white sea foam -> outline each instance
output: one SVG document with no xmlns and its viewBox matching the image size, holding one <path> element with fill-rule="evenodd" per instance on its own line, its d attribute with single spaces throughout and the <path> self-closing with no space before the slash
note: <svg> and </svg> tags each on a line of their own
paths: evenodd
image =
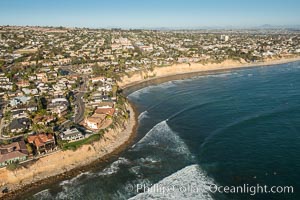
<svg viewBox="0 0 300 200">
<path fill-rule="evenodd" d="M 110 166 L 106 168 L 97 174 L 99 176 L 104 176 L 114 174 L 118 172 L 120 168 L 120 165 L 126 165 L 130 164 L 130 161 L 128 159 L 121 157 L 120 158 L 111 164 L 110 165 Z"/>
<path fill-rule="evenodd" d="M 56 194 L 54 198 L 49 192 L 49 190 L 42 191 L 34 195 L 37 199 L 82 199 L 83 192 L 82 191 L 84 184 L 82 186 L 82 182 L 81 178 L 85 177 L 83 176 L 88 176 L 85 178 L 95 178 L 101 176 L 105 176 L 113 174 L 119 171 L 120 167 L 120 165 L 125 164 L 130 164 L 130 162 L 127 158 L 120 157 L 119 159 L 112 163 L 106 168 L 100 172 L 98 173 L 94 173 L 88 172 L 82 173 L 75 177 L 69 180 L 62 181 L 60 184 L 62 191 Z"/>
<path fill-rule="evenodd" d="M 230 73 L 225 73 L 215 74 L 207 75 L 207 77 L 218 77 L 216 78 L 220 77 L 222 78 L 223 77 L 227 77 L 233 75 L 233 73 L 229 72 Z"/>
<path fill-rule="evenodd" d="M 149 118 L 149 115 L 147 114 L 149 114 L 147 110 L 146 110 L 142 112 L 138 117 L 139 122 L 144 119 L 147 118 Z"/>
<path fill-rule="evenodd" d="M 153 90 L 160 89 L 165 89 L 170 88 L 176 86 L 173 81 L 167 81 L 169 82 L 165 82 L 157 85 L 151 85 L 141 89 L 137 90 L 127 96 L 130 98 L 138 99 L 142 96 L 141 95 L 149 93 L 153 91 Z"/>
<path fill-rule="evenodd" d="M 54 196 L 51 194 L 49 189 L 44 190 L 37 193 L 33 195 L 35 199 L 42 200 L 51 200 L 70 199 L 77 199 L 81 198 L 82 192 L 81 186 L 77 183 L 80 183 L 79 178 L 85 175 L 91 175 L 91 173 L 89 172 L 84 172 L 86 173 L 82 173 L 75 177 L 69 180 L 62 181 L 60 184 L 62 191 L 61 191 Z"/>
<path fill-rule="evenodd" d="M 165 150 L 169 150 L 186 156 L 192 158 L 192 155 L 187 146 L 184 142 L 178 135 L 178 134 L 171 129 L 167 123 L 167 119 L 155 125 L 138 143 L 134 146 L 134 150 L 139 150 L 141 147 L 146 146 L 151 146 L 159 148 L 162 145 Z"/>
<path fill-rule="evenodd" d="M 80 191 L 80 183 L 83 181 L 80 181 L 83 176 L 87 176 L 87 178 L 94 178 L 100 176 L 105 176 L 113 174 L 118 172 L 120 168 L 119 168 L 121 164 L 129 164 L 130 162 L 128 159 L 121 157 L 119 159 L 112 163 L 106 168 L 100 172 L 98 173 L 94 173 L 88 172 L 82 173 L 75 177 L 69 180 L 62 181 L 60 184 L 61 188 L 62 186 L 62 191 L 57 194 L 55 198 L 56 199 L 75 199 L 79 197 L 82 193 Z"/>
<path fill-rule="evenodd" d="M 141 168 L 140 166 L 133 166 L 135 167 L 131 167 L 129 170 L 130 172 L 137 176 L 140 176 L 140 172 Z"/>
<path fill-rule="evenodd" d="M 148 86 L 150 87 L 146 87 L 139 90 L 135 91 L 127 96 L 130 98 L 138 99 L 140 98 L 142 94 L 149 93 L 152 86 Z"/>
<path fill-rule="evenodd" d="M 145 199 L 149 200 L 154 199 L 169 199 L 192 200 L 208 200 L 213 198 L 209 192 L 209 185 L 214 184 L 214 181 L 206 175 L 204 171 L 197 165 L 190 165 L 167 177 L 163 179 L 149 188 L 149 190 L 146 189 L 145 192 L 139 194 L 129 199 L 132 200 L 136 200 Z M 173 188 L 168 191 L 167 192 L 167 188 Z M 165 191 L 161 190 L 162 188 L 166 189 Z"/>
<path fill-rule="evenodd" d="M 135 161 L 137 162 L 139 166 L 148 166 L 146 167 L 156 168 L 158 164 L 159 165 L 161 163 L 161 159 L 158 159 L 151 156 L 147 156 L 149 157 L 141 158 L 140 158 L 137 160 Z"/>
<path fill-rule="evenodd" d="M 227 73 L 223 73 L 209 74 L 196 76 L 189 79 L 183 80 L 184 81 L 193 81 L 198 79 L 207 78 L 213 77 L 214 78 L 222 78 L 234 75 L 240 75 L 236 72 L 225 72 Z"/>
<path fill-rule="evenodd" d="M 172 80 L 173 81 L 168 81 L 155 86 L 153 87 L 158 88 L 170 88 L 176 86 L 175 82 L 176 84 L 176 82 Z"/>
<path fill-rule="evenodd" d="M 149 156 L 145 158 L 140 158 L 140 161 L 143 163 L 156 163 L 162 161 L 159 159 L 157 159 Z"/>
<path fill-rule="evenodd" d="M 53 199 L 53 197 L 50 192 L 49 189 L 44 189 L 46 190 L 43 190 L 33 195 L 35 199 L 44 200 Z"/>
<path fill-rule="evenodd" d="M 62 187 L 62 191 L 57 194 L 55 198 L 52 198 L 56 200 L 66 199 L 71 200 L 82 199 L 83 197 L 83 186 L 81 185 L 77 185 L 76 187 L 67 185 L 65 185 Z"/>
<path fill-rule="evenodd" d="M 65 180 L 63 181 L 58 185 L 63 186 L 69 184 L 76 184 L 74 183 L 78 182 L 78 180 L 84 176 L 90 176 L 93 174 L 90 172 L 83 172 L 85 173 L 81 173 L 75 177 L 69 180 Z"/>
</svg>

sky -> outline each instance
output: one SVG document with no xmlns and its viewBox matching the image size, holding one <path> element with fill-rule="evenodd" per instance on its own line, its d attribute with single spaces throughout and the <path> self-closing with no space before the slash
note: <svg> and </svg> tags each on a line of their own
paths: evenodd
<svg viewBox="0 0 300 200">
<path fill-rule="evenodd" d="M 190 28 L 213 27 L 250 27 L 268 24 L 277 26 L 282 25 L 287 26 L 300 25 L 300 0 L 105 0 L 7 0 L 0 0 L 0 25 L 28 25 L 51 26 L 83 27 L 100 28 Z"/>
</svg>

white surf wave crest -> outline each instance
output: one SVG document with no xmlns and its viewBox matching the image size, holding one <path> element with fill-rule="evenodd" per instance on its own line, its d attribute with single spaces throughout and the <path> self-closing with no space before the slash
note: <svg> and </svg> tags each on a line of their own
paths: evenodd
<svg viewBox="0 0 300 200">
<path fill-rule="evenodd" d="M 167 119 L 157 124 L 137 143 L 133 146 L 134 150 L 138 150 L 143 147 L 146 146 L 151 146 L 155 148 L 160 148 L 160 146 L 162 146 L 164 150 L 170 151 L 174 152 L 178 154 L 184 155 L 191 158 L 193 157 L 187 146 L 177 133 L 172 130 L 167 123 Z"/>
<path fill-rule="evenodd" d="M 138 99 L 142 96 L 141 95 L 151 92 L 149 91 L 155 86 L 150 86 L 143 88 L 135 91 L 128 95 L 129 98 L 133 98 Z"/>
<path fill-rule="evenodd" d="M 149 114 L 147 110 L 146 110 L 141 113 L 140 114 L 138 117 L 139 122 L 146 118 L 149 118 L 149 115 L 147 114 Z"/>
<path fill-rule="evenodd" d="M 156 85 L 151 85 L 135 91 L 128 95 L 129 98 L 133 98 L 137 99 L 141 97 L 141 95 L 149 93 L 153 90 L 158 89 L 163 89 L 161 88 L 165 89 L 170 88 L 176 86 L 174 82 L 175 81 L 170 81 Z"/>
<path fill-rule="evenodd" d="M 209 191 L 209 186 L 215 184 L 212 178 L 208 177 L 204 171 L 198 165 L 194 164 L 196 165 L 191 165 L 184 168 L 178 171 L 163 179 L 157 183 L 145 189 L 142 189 L 142 193 L 141 193 L 129 199 L 132 200 L 136 200 L 145 199 L 149 200 L 154 199 L 169 199 L 192 200 L 209 200 L 213 198 Z"/>
<path fill-rule="evenodd" d="M 46 190 L 43 190 L 33 195 L 35 199 L 44 200 L 53 199 L 53 197 L 50 192 L 49 189 L 44 189 Z"/>
<path fill-rule="evenodd" d="M 117 173 L 120 169 L 120 165 L 126 165 L 130 164 L 130 161 L 127 159 L 123 157 L 120 157 L 119 159 L 115 161 L 111 164 L 110 165 L 110 166 L 106 168 L 97 174 L 97 176 L 105 176 Z"/>
</svg>

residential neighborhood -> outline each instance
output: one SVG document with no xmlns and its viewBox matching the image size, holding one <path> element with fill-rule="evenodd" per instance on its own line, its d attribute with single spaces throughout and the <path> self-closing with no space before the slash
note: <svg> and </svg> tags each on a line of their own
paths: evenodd
<svg viewBox="0 0 300 200">
<path fill-rule="evenodd" d="M 98 29 L 52 27 L 36 27 L 0 26 L 0 110 L 1 114 L 0 135 L 0 167 L 16 162 L 22 162 L 62 150 L 73 149 L 85 143 L 90 136 L 100 135 L 117 124 L 122 124 L 129 114 L 125 106 L 126 100 L 120 92 L 117 82 L 124 75 L 130 76 L 131 73 L 179 63 L 218 63 L 228 59 L 237 60 L 243 63 L 253 63 L 270 59 L 300 55 L 300 37 L 299 32 L 285 29 L 276 31 L 262 30 L 146 30 Z"/>
</svg>

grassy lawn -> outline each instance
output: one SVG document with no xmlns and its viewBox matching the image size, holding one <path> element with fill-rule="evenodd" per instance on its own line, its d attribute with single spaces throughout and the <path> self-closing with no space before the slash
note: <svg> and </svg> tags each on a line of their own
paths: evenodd
<svg viewBox="0 0 300 200">
<path fill-rule="evenodd" d="M 89 137 L 82 140 L 77 141 L 65 144 L 63 147 L 63 150 L 75 150 L 79 148 L 81 146 L 85 144 L 91 144 L 92 142 L 100 140 L 101 136 L 100 134 L 94 134 Z"/>
</svg>

